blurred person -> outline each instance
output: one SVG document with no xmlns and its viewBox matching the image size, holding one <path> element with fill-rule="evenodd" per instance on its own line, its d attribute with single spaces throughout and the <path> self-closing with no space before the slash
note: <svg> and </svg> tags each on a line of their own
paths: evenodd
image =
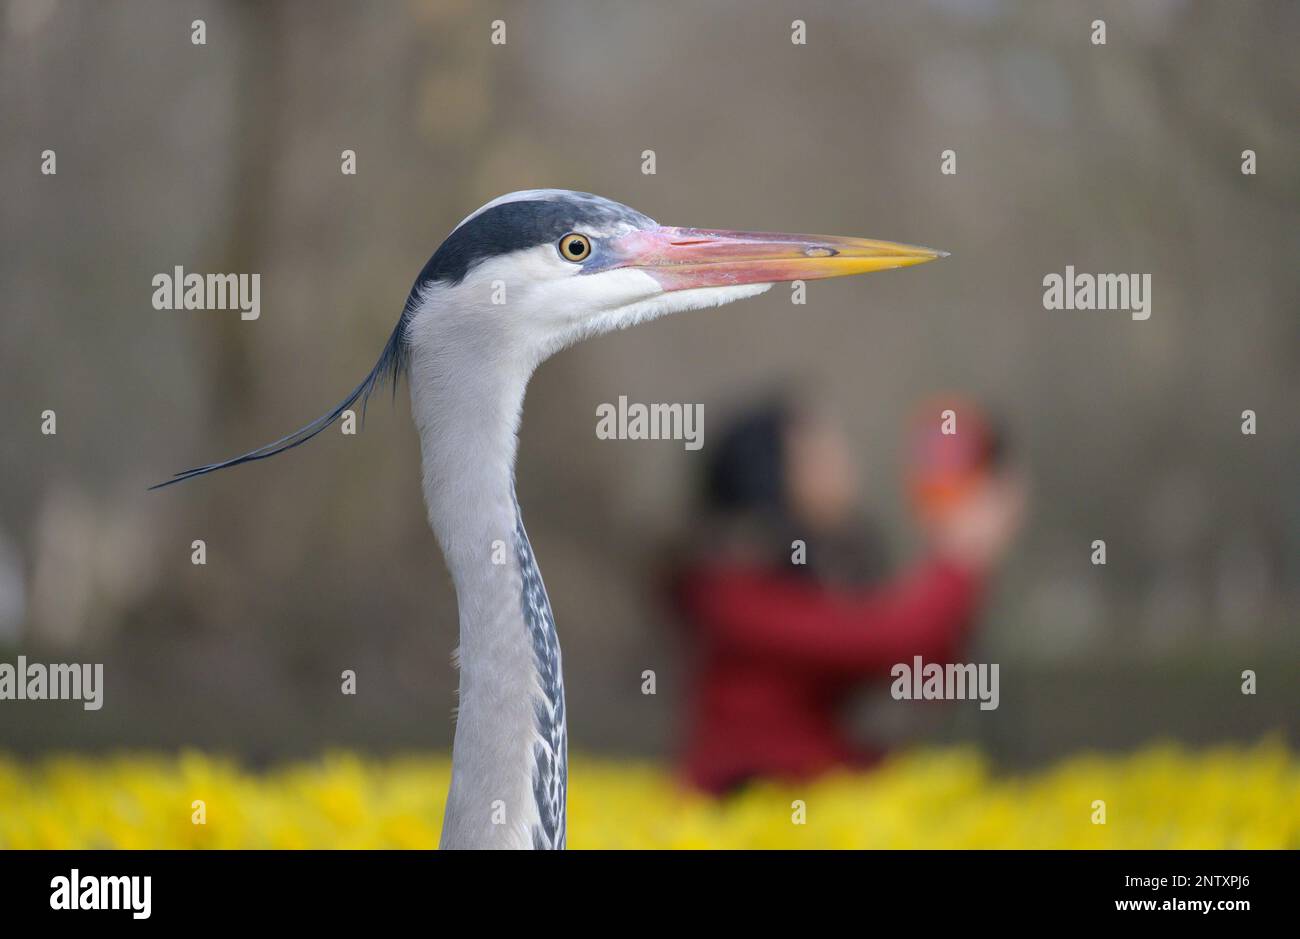
<svg viewBox="0 0 1300 939">
<path fill-rule="evenodd" d="M 891 576 L 882 537 L 857 512 L 858 483 L 850 447 L 842 428 L 822 410 L 783 395 L 736 420 L 710 449 L 703 490 L 706 536 L 673 573 L 673 599 L 687 625 L 694 658 L 682 766 L 687 782 L 709 793 L 724 794 L 756 778 L 805 780 L 837 767 L 866 767 L 879 760 L 882 751 L 853 743 L 842 723 L 841 707 L 851 693 L 870 681 L 889 681 L 891 667 L 919 655 L 927 662 L 951 662 L 971 629 L 987 581 L 1018 529 L 1023 502 L 1021 486 L 1002 467 L 999 440 L 974 407 L 962 407 L 962 433 L 942 433 L 933 421 L 915 427 L 909 444 L 908 489 L 925 538 L 924 556 L 901 575 Z"/>
</svg>

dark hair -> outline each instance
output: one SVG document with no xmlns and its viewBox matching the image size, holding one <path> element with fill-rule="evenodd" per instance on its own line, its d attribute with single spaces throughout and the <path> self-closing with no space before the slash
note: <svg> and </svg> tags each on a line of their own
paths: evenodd
<svg viewBox="0 0 1300 939">
<path fill-rule="evenodd" d="M 743 538 L 782 573 L 828 581 L 862 584 L 880 579 L 888 568 L 888 555 L 880 531 L 865 518 L 853 518 L 837 531 L 814 531 L 797 519 L 790 504 L 787 472 L 790 429 L 808 415 L 807 404 L 789 393 L 776 393 L 762 399 L 761 403 L 734 417 L 710 445 L 702 483 L 705 530 L 715 536 L 726 530 Z M 804 564 L 791 564 L 791 546 L 794 540 L 804 541 L 808 556 Z"/>
<path fill-rule="evenodd" d="M 703 493 L 707 509 L 713 513 L 726 515 L 753 514 L 776 517 L 787 515 L 786 436 L 791 416 L 791 407 L 784 400 L 774 398 L 738 417 L 724 430 L 719 441 L 710 448 L 705 470 Z"/>
</svg>

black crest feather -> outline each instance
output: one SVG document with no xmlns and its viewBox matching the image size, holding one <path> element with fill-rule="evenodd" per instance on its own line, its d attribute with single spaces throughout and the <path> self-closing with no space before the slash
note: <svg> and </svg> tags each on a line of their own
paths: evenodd
<svg viewBox="0 0 1300 939">
<path fill-rule="evenodd" d="M 405 332 L 412 310 L 410 303 L 388 341 L 378 361 L 366 377 L 350 392 L 348 396 L 330 411 L 281 439 L 236 457 L 182 471 L 169 480 L 149 487 L 150 490 L 162 488 L 199 476 L 246 463 L 269 458 L 303 444 L 329 427 L 348 409 L 360 400 L 364 421 L 365 408 L 372 393 L 385 384 L 391 384 L 395 393 L 399 379 L 406 371 L 408 356 Z"/>
</svg>

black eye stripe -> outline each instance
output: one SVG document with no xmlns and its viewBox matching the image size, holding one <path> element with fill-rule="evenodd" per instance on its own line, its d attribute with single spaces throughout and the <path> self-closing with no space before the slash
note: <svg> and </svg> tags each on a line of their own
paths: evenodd
<svg viewBox="0 0 1300 939">
<path fill-rule="evenodd" d="M 458 284 L 475 264 L 490 257 L 542 244 L 556 245 L 561 237 L 584 226 L 602 230 L 619 223 L 637 228 L 654 227 L 654 221 L 631 208 L 598 197 L 580 193 L 572 193 L 565 199 L 522 200 L 504 203 L 484 211 L 451 233 L 430 259 L 416 279 L 415 288 L 429 281 L 439 281 L 453 285 Z"/>
</svg>

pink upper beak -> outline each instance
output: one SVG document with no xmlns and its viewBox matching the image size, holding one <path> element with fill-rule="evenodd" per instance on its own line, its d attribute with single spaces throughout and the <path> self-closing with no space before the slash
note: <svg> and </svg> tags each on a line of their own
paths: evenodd
<svg viewBox="0 0 1300 939">
<path fill-rule="evenodd" d="M 612 267 L 630 267 L 643 270 L 668 290 L 821 279 L 909 266 L 947 256 L 947 252 L 890 242 L 845 237 L 664 227 L 632 232 L 614 242 Z"/>
</svg>

